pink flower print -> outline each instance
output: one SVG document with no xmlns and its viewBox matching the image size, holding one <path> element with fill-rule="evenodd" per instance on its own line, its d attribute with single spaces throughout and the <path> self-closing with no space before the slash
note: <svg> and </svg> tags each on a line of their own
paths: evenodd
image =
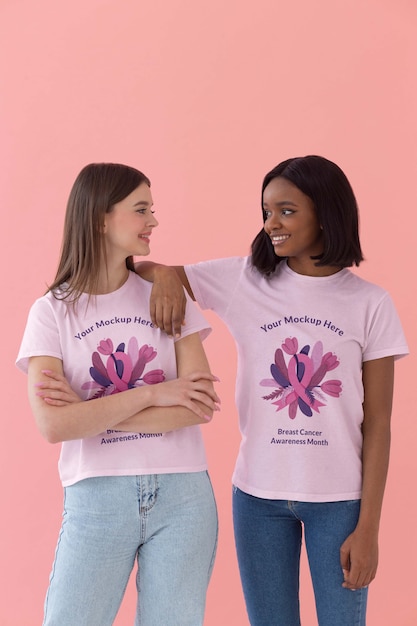
<svg viewBox="0 0 417 626">
<path fill-rule="evenodd" d="M 108 355 L 112 354 L 113 350 L 113 343 L 111 339 L 107 339 L 100 341 L 97 351 L 104 355 Z"/>
<path fill-rule="evenodd" d="M 129 388 L 132 370 L 132 364 L 128 355 L 123 352 L 117 352 L 110 355 L 106 363 L 108 375 L 110 380 L 114 386 L 114 393 L 125 391 Z"/>
<path fill-rule="evenodd" d="M 291 355 L 295 355 L 298 349 L 298 340 L 295 338 L 287 338 L 282 345 L 282 349 L 288 354 Z"/>
<path fill-rule="evenodd" d="M 334 369 L 338 366 L 339 362 L 336 356 L 329 352 L 323 356 L 322 363 L 325 363 L 327 371 L 333 370 Z"/>
<path fill-rule="evenodd" d="M 274 387 L 273 391 L 262 399 L 270 400 L 277 408 L 277 412 L 288 406 L 289 419 L 295 419 L 298 409 L 305 415 L 311 417 L 313 412 L 319 412 L 321 406 L 325 406 L 323 393 L 333 397 L 340 397 L 342 390 L 341 381 L 335 379 L 324 382 L 320 385 L 327 372 L 337 368 L 339 364 L 338 357 L 329 351 L 323 355 L 323 347 L 321 342 L 317 342 L 313 347 L 310 358 L 310 346 L 306 345 L 298 352 L 298 340 L 294 338 L 287 338 L 282 344 L 282 348 L 275 351 L 274 363 L 270 367 L 273 379 L 264 379 L 259 382 L 263 386 Z M 286 364 L 284 352 L 291 357 Z"/>
<path fill-rule="evenodd" d="M 290 384 L 298 397 L 298 403 L 299 407 L 304 414 L 308 416 L 312 416 L 312 410 L 319 412 L 319 408 L 324 405 L 315 398 L 310 385 L 313 369 L 311 359 L 302 352 L 291 357 L 288 366 L 288 376 Z"/>
<path fill-rule="evenodd" d="M 342 389 L 341 381 L 337 380 L 329 380 L 324 382 L 321 386 L 321 390 L 325 393 L 333 397 L 338 397 L 341 395 Z"/>
<path fill-rule="evenodd" d="M 323 345 L 321 341 L 317 341 L 312 347 L 311 356 L 314 371 L 316 371 L 321 363 L 322 362 L 323 352 Z"/>
<path fill-rule="evenodd" d="M 325 376 L 327 372 L 333 370 L 339 365 L 339 361 L 335 355 L 329 352 L 323 355 L 321 362 L 319 366 L 315 372 L 311 380 L 311 386 L 317 386 Z"/>
<path fill-rule="evenodd" d="M 162 369 L 156 369 L 146 373 L 143 377 L 143 381 L 147 384 L 156 384 L 164 381 L 165 377 Z"/>
<path fill-rule="evenodd" d="M 130 340 L 128 350 L 131 358 L 134 365 L 132 373 L 132 378 L 138 379 L 141 377 L 147 363 L 151 361 L 155 358 L 157 354 L 153 347 L 145 345 L 138 349 L 137 340 L 136 343 L 136 350 L 134 350 L 133 344 Z"/>
<path fill-rule="evenodd" d="M 96 351 L 92 356 L 92 366 L 89 371 L 93 380 L 82 384 L 82 389 L 96 389 L 95 397 L 114 394 L 145 384 L 155 384 L 165 381 L 165 376 L 163 370 L 159 369 L 150 370 L 143 375 L 146 365 L 157 356 L 157 352 L 152 346 L 144 345 L 139 348 L 136 337 L 132 337 L 128 343 L 128 349 L 125 353 L 125 343 L 120 343 L 114 351 L 113 342 L 109 339 L 100 341 Z M 108 357 L 104 363 L 99 353 Z"/>
</svg>

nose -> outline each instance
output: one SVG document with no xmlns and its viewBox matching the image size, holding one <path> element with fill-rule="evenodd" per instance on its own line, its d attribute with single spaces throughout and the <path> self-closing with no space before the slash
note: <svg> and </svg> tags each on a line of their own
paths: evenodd
<svg viewBox="0 0 417 626">
<path fill-rule="evenodd" d="M 270 234 L 271 233 L 276 230 L 279 230 L 282 226 L 282 224 L 280 218 L 279 212 L 275 211 L 272 211 L 267 218 L 264 223 L 264 228 L 266 232 Z"/>
<path fill-rule="evenodd" d="M 150 214 L 147 225 L 153 228 L 159 225 L 159 223 L 152 212 Z"/>
</svg>

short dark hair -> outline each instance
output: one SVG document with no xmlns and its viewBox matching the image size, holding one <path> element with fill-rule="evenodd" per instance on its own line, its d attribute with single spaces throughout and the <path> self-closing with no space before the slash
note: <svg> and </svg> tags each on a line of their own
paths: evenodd
<svg viewBox="0 0 417 626">
<path fill-rule="evenodd" d="M 359 219 L 357 202 L 351 186 L 346 176 L 339 166 L 324 157 L 313 155 L 291 158 L 282 162 L 265 175 L 262 186 L 262 201 L 265 188 L 275 178 L 282 177 L 289 181 L 312 200 L 323 234 L 323 253 L 315 258 L 317 266 L 328 266 L 349 267 L 353 265 L 359 266 L 363 258 L 359 237 Z M 269 236 L 262 229 L 251 243 L 252 265 L 265 275 L 272 273 L 282 258 L 276 255 Z M 267 216 L 262 208 L 264 223 Z"/>
</svg>

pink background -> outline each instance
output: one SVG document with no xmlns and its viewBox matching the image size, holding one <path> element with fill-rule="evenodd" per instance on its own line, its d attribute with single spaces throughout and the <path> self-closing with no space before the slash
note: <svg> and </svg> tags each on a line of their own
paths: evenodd
<svg viewBox="0 0 417 626">
<path fill-rule="evenodd" d="M 413 355 L 398 363 L 394 411 L 392 459 L 382 522 L 380 568 L 370 594 L 369 624 L 377 626 L 414 626 L 417 622 L 417 599 L 415 587 L 417 508 L 414 500 L 417 462 L 415 412 L 416 332 L 415 315 L 416 183 L 417 146 L 416 115 L 417 8 L 414 0 L 329 0 L 286 2 L 275 0 L 129 0 L 0 0 L 0 76 L 1 82 L 0 177 L 3 350 L 1 377 L 4 384 L 1 436 L 0 626 L 35 626 L 41 623 L 42 604 L 60 521 L 62 496 L 56 468 L 58 448 L 44 442 L 35 428 L 26 397 L 26 379 L 13 365 L 30 305 L 54 276 L 59 250 L 66 198 L 75 176 L 87 162 L 112 160 L 134 165 L 150 176 L 160 226 L 152 240 L 152 259 L 179 264 L 215 257 L 247 253 L 250 241 L 260 226 L 260 188 L 263 175 L 284 158 L 312 153 L 328 156 L 344 169 L 354 187 L 361 210 L 362 241 L 367 260 L 358 273 L 386 287 L 395 299 Z M 235 354 L 233 342 L 221 322 L 209 315 L 215 330 L 206 344 L 213 371 L 220 377 L 223 411 L 204 430 L 220 517 L 219 552 L 208 596 L 206 626 L 247 626 L 234 551 L 230 509 L 231 475 L 239 440 L 233 397 Z M 303 624 L 316 625 L 312 594 L 304 560 L 302 574 Z M 116 624 L 122 626 L 132 623 L 134 590 L 131 584 Z"/>
</svg>

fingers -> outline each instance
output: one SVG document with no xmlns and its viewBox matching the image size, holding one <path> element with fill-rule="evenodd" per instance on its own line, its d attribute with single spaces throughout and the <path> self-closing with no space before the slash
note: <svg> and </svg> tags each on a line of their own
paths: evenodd
<svg viewBox="0 0 417 626">
<path fill-rule="evenodd" d="M 43 400 L 45 403 L 51 406 L 64 406 L 68 404 L 68 402 L 63 401 L 55 399 L 53 399 L 49 397 L 44 397 Z"/>
<path fill-rule="evenodd" d="M 215 405 L 210 404 L 209 406 L 214 410 L 219 410 L 219 406 L 216 406 L 221 404 L 221 400 L 213 387 L 212 382 L 219 382 L 219 378 L 215 376 L 208 372 L 194 372 L 187 377 L 190 382 L 195 383 L 195 389 L 200 392 L 202 392 L 213 401 Z M 204 402 L 203 398 L 201 401 Z"/>
<path fill-rule="evenodd" d="M 342 586 L 353 591 L 359 589 L 366 587 L 370 584 L 375 577 L 376 573 L 376 569 L 371 567 L 361 566 L 352 566 L 350 570 L 343 570 L 344 580 Z"/>
<path fill-rule="evenodd" d="M 174 304 L 166 303 L 162 304 L 159 300 L 151 309 L 151 319 L 153 324 L 169 336 L 178 338 L 181 336 L 182 328 L 185 322 L 184 320 L 185 316 L 185 307 L 180 304 L 172 305 Z"/>
<path fill-rule="evenodd" d="M 53 370 L 42 370 L 42 374 L 43 374 L 49 378 L 61 382 L 66 381 L 65 377 Z"/>
<path fill-rule="evenodd" d="M 377 566 L 377 558 L 372 550 L 369 550 L 369 546 L 365 546 L 355 541 L 355 536 L 351 535 L 344 543 L 340 550 L 340 559 L 344 580 L 342 586 L 353 591 L 366 587 L 370 584 L 375 577 Z"/>
<path fill-rule="evenodd" d="M 36 395 L 40 397 L 48 404 L 55 406 L 62 406 L 66 404 L 73 403 L 81 401 L 78 395 L 73 391 L 65 377 L 55 371 L 49 370 L 42 370 L 42 374 L 46 376 L 48 380 L 35 383 Z"/>
<path fill-rule="evenodd" d="M 205 371 L 203 372 L 194 372 L 186 376 L 180 378 L 150 386 L 150 390 L 154 396 L 151 405 L 156 406 L 182 406 L 190 410 L 200 418 L 206 421 L 211 419 L 211 413 L 219 410 L 220 399 L 214 389 L 212 383 L 218 378 Z"/>
<path fill-rule="evenodd" d="M 160 285 L 154 282 L 150 298 L 150 313 L 152 324 L 170 336 L 178 338 L 181 336 L 182 328 L 184 324 L 186 307 L 186 298 L 181 284 L 176 285 L 171 283 Z"/>
<path fill-rule="evenodd" d="M 64 389 L 55 389 L 50 386 L 45 385 L 41 390 L 36 392 L 36 395 L 44 400 L 48 404 L 56 406 L 63 406 L 61 405 L 72 403 L 77 401 L 75 395 L 69 393 Z M 37 383 L 36 387 L 40 387 Z"/>
</svg>

